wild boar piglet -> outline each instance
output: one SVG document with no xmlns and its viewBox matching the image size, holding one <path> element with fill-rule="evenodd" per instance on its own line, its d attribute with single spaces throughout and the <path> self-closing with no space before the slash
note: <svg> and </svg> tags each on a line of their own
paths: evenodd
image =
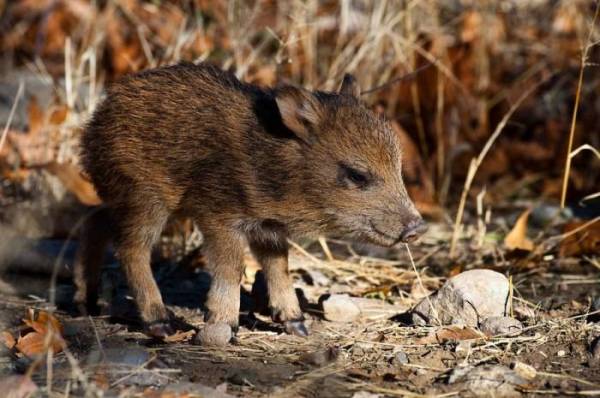
<svg viewBox="0 0 600 398">
<path fill-rule="evenodd" d="M 76 265 L 77 303 L 88 311 L 96 311 L 103 251 L 111 239 L 148 334 L 155 337 L 163 337 L 173 332 L 168 315 L 150 268 L 151 250 L 170 215 L 177 214 L 192 218 L 203 233 L 211 285 L 205 305 L 206 323 L 203 333 L 207 341 L 225 342 L 238 325 L 244 248 L 248 246 L 264 270 L 273 320 L 283 324 L 289 333 L 307 334 L 301 309 L 288 272 L 288 238 L 325 235 L 390 246 L 415 240 L 424 230 L 424 223 L 407 194 L 401 175 L 401 148 L 398 138 L 385 119 L 369 110 L 359 99 L 359 88 L 353 76 L 346 75 L 338 92 L 310 91 L 291 85 L 268 89 L 241 82 L 232 74 L 208 64 L 181 63 L 132 75 L 110 86 L 105 99 L 97 109 L 82 136 L 82 162 L 106 207 L 90 216 L 83 230 L 79 260 Z"/>
</svg>

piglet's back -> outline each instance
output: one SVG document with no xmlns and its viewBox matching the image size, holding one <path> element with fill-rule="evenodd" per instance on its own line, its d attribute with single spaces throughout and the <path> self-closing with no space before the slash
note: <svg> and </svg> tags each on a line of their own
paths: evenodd
<svg viewBox="0 0 600 398">
<path fill-rule="evenodd" d="M 148 189 L 156 189 L 172 196 L 177 189 L 185 189 L 185 181 L 194 173 L 192 169 L 197 162 L 234 145 L 239 140 L 240 126 L 254 123 L 255 116 L 252 111 L 251 99 L 257 89 L 242 83 L 231 74 L 223 71 L 212 65 L 195 65 L 188 62 L 137 74 L 127 77 L 109 87 L 106 98 L 99 106 L 84 132 L 82 140 L 82 155 L 84 167 L 92 179 L 101 197 L 112 200 L 117 194 L 112 188 L 116 185 L 143 185 Z"/>
</svg>

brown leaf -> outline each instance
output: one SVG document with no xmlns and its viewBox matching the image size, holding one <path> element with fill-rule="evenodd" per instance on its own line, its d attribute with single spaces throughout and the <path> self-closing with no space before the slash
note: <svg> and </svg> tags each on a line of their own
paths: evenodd
<svg viewBox="0 0 600 398">
<path fill-rule="evenodd" d="M 464 271 L 464 265 L 462 264 L 455 264 L 450 270 L 448 274 L 448 277 L 452 277 L 457 275 Z"/>
<path fill-rule="evenodd" d="M 564 239 L 561 243 L 559 249 L 559 257 L 579 256 L 589 254 L 596 254 L 600 253 L 600 222 L 596 222 Z M 579 222 L 572 222 L 565 225 L 563 229 L 563 233 L 567 233 L 580 227 L 586 223 L 584 220 Z"/>
<path fill-rule="evenodd" d="M 450 341 L 458 341 L 465 340 L 482 339 L 486 337 L 483 333 L 473 328 L 469 327 L 454 325 L 439 328 L 432 331 L 426 336 L 418 340 L 417 339 L 417 344 L 438 344 Z"/>
<path fill-rule="evenodd" d="M 507 234 L 504 240 L 504 243 L 507 248 L 511 250 L 515 250 L 518 249 L 528 251 L 532 251 L 534 247 L 533 242 L 527 238 L 527 223 L 529 215 L 532 210 L 525 210 L 519 217 L 511 231 Z"/>
<path fill-rule="evenodd" d="M 32 357 L 46 352 L 45 345 L 45 337 L 43 334 L 36 332 L 29 332 L 23 336 L 19 337 L 18 341 L 15 347 L 20 353 L 24 354 L 29 357 Z M 60 350 L 54 351 L 59 353 Z"/>
<path fill-rule="evenodd" d="M 36 331 L 43 334 L 47 333 L 49 330 L 57 332 L 60 334 L 62 334 L 64 330 L 62 325 L 58 319 L 49 313 L 45 311 L 37 311 L 33 309 L 28 309 L 28 318 L 23 319 L 24 323 L 29 326 Z"/>
<path fill-rule="evenodd" d="M 3 331 L 2 334 L 2 338 L 5 346 L 10 349 L 14 348 L 16 344 L 16 340 L 15 339 L 11 333 L 7 331 Z"/>
<path fill-rule="evenodd" d="M 45 166 L 45 169 L 57 177 L 61 181 L 68 191 L 74 194 L 78 199 L 82 203 L 89 206 L 94 206 L 103 203 L 97 195 L 92 183 L 84 177 L 79 168 L 79 167 L 73 164 L 65 163 L 60 164 L 55 162 L 51 162 Z"/>
<path fill-rule="evenodd" d="M 49 348 L 55 353 L 62 351 L 66 344 L 62 336 L 63 328 L 60 322 L 52 315 L 44 311 L 36 311 L 29 308 L 27 316 L 23 321 L 27 327 L 22 332 L 16 343 L 15 348 L 21 353 L 29 357 L 46 353 Z"/>
<path fill-rule="evenodd" d="M 32 96 L 29 103 L 28 108 L 28 125 L 29 129 L 27 134 L 31 136 L 37 135 L 41 131 L 44 124 L 44 114 L 39 105 L 35 96 Z"/>
<path fill-rule="evenodd" d="M 69 111 L 68 107 L 66 105 L 62 105 L 53 110 L 51 114 L 50 115 L 49 121 L 51 124 L 58 125 L 62 124 L 65 121 Z"/>
</svg>

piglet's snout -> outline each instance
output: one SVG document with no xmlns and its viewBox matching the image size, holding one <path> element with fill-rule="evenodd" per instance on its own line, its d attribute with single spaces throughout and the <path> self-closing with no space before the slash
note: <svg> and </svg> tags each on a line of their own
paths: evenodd
<svg viewBox="0 0 600 398">
<path fill-rule="evenodd" d="M 410 243 L 414 241 L 427 231 L 428 228 L 427 225 L 422 218 L 419 218 L 413 221 L 412 221 L 406 226 L 402 232 L 400 237 L 400 241 L 404 243 Z"/>
</svg>

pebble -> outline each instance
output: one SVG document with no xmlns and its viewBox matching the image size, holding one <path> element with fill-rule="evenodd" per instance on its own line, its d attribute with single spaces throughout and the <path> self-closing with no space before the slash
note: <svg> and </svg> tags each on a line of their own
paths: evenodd
<svg viewBox="0 0 600 398">
<path fill-rule="evenodd" d="M 397 365 L 403 365 L 409 363 L 409 360 L 407 354 L 403 351 L 400 351 L 396 352 L 393 359 L 393 363 Z"/>
<path fill-rule="evenodd" d="M 213 324 L 206 324 L 203 328 L 195 337 L 194 343 L 206 346 L 224 346 L 229 343 L 233 336 L 232 330 L 230 326 L 224 323 L 217 323 Z"/>
<path fill-rule="evenodd" d="M 529 381 L 533 380 L 537 376 L 537 372 L 535 368 L 529 365 L 522 362 L 516 361 L 512 366 L 513 371 L 518 375 L 524 379 Z"/>
<path fill-rule="evenodd" d="M 428 324 L 438 325 L 459 324 L 476 327 L 482 319 L 497 316 L 505 316 L 507 308 L 509 291 L 509 283 L 507 278 L 500 273 L 494 271 L 482 269 L 478 269 L 463 272 L 451 278 L 436 292 L 420 301 L 412 311 L 412 318 L 414 323 L 421 326 Z"/>
<path fill-rule="evenodd" d="M 322 303 L 325 319 L 336 322 L 351 322 L 356 320 L 361 315 L 361 311 L 357 304 L 346 294 L 334 294 L 322 301 Z"/>
</svg>

